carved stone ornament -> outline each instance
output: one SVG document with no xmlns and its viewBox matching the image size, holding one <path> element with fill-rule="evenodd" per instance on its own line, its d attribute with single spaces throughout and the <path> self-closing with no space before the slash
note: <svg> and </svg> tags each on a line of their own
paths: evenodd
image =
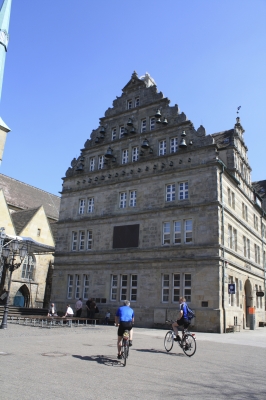
<svg viewBox="0 0 266 400">
<path fill-rule="evenodd" d="M 76 158 L 72 158 L 74 159 L 71 161 L 71 166 L 74 167 L 76 167 L 74 166 L 78 163 L 77 162 Z"/>
</svg>

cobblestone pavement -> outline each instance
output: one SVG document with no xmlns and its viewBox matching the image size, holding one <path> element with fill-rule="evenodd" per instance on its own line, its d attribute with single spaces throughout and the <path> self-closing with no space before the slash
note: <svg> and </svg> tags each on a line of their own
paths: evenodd
<svg viewBox="0 0 266 400">
<path fill-rule="evenodd" d="M 10 400 L 19 400 L 96 399 L 134 399 L 138 397 L 149 400 L 166 398 L 185 399 L 265 399 L 266 395 L 265 369 L 266 365 L 266 328 L 222 335 L 217 334 L 197 333 L 197 352 L 192 358 L 186 357 L 176 343 L 170 353 L 165 353 L 163 341 L 166 331 L 153 329 L 134 328 L 133 345 L 126 368 L 116 359 L 116 330 L 113 326 L 81 327 L 77 328 L 59 327 L 50 329 L 9 324 L 7 330 L 0 330 L 0 369 L 1 399 Z"/>
</svg>

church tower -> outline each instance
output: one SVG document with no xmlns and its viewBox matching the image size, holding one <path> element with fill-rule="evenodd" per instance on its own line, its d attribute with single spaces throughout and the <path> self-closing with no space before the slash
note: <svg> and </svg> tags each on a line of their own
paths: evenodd
<svg viewBox="0 0 266 400">
<path fill-rule="evenodd" d="M 0 99 L 1 99 L 3 80 L 5 61 L 8 44 L 9 38 L 8 32 L 9 26 L 11 7 L 12 0 L 4 0 L 0 12 Z M 11 131 L 4 122 L 0 116 L 0 165 L 2 160 L 7 133 Z"/>
</svg>

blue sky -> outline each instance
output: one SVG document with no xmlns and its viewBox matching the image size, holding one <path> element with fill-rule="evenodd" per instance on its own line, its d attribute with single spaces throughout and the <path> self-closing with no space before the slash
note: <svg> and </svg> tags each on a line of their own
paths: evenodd
<svg viewBox="0 0 266 400">
<path fill-rule="evenodd" d="M 253 181 L 266 179 L 265 135 L 266 117 L 265 107 L 266 81 L 266 0 L 260 0 L 141 0 L 130 1 L 120 0 L 13 0 L 10 25 L 10 39 L 5 68 L 0 114 L 4 121 L 13 130 L 8 135 L 0 172 L 29 184 L 58 195 L 62 186 L 62 178 L 70 165 L 71 160 L 79 155 L 92 130 L 99 126 L 99 119 L 112 104 L 135 70 L 140 76 L 149 72 L 156 82 L 159 91 L 171 100 L 171 105 L 178 104 L 181 111 L 193 122 L 196 129 L 202 124 L 209 134 L 233 128 L 235 121 L 237 107 L 241 105 L 240 116 L 245 132 L 244 137 L 247 146 Z"/>
</svg>

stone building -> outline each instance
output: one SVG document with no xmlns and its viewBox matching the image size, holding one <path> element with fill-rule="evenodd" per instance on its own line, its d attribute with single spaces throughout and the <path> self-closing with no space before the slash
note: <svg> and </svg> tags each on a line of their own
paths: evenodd
<svg viewBox="0 0 266 400">
<path fill-rule="evenodd" d="M 10 304 L 13 305 L 29 307 L 47 307 L 50 300 L 52 279 L 53 261 L 53 255 L 55 244 L 54 236 L 56 231 L 56 227 L 55 223 L 58 219 L 60 203 L 59 197 L 4 175 L 0 173 L 0 227 L 5 228 L 5 232 L 7 236 L 7 241 L 18 236 L 24 238 L 28 249 L 29 255 L 18 269 L 13 272 L 10 296 Z M 8 277 L 1 264 L 0 269 L 0 292 L 7 287 Z"/>
<path fill-rule="evenodd" d="M 86 142 L 78 159 L 74 159 L 64 178 L 58 226 L 53 284 L 53 299 L 62 309 L 68 301 L 73 305 L 78 297 L 95 297 L 100 310 L 110 309 L 112 316 L 123 299 L 129 299 L 136 313 L 136 325 L 141 326 L 153 326 L 177 315 L 179 297 L 184 294 L 188 303 L 196 312 L 195 329 L 225 332 L 228 325 L 240 325 L 241 330 L 249 326 L 248 309 L 254 306 L 256 310 L 256 324 L 265 320 L 265 299 L 256 295 L 265 290 L 265 213 L 263 209 L 263 182 L 252 185 L 243 129 L 239 117 L 231 130 L 207 135 L 203 126 L 196 129 L 184 113 L 180 113 L 178 105 L 170 106 L 170 100 L 157 90 L 154 80 L 147 74 L 141 78 L 134 72 L 130 80 L 105 114 L 100 120 L 100 125 Z"/>
</svg>

